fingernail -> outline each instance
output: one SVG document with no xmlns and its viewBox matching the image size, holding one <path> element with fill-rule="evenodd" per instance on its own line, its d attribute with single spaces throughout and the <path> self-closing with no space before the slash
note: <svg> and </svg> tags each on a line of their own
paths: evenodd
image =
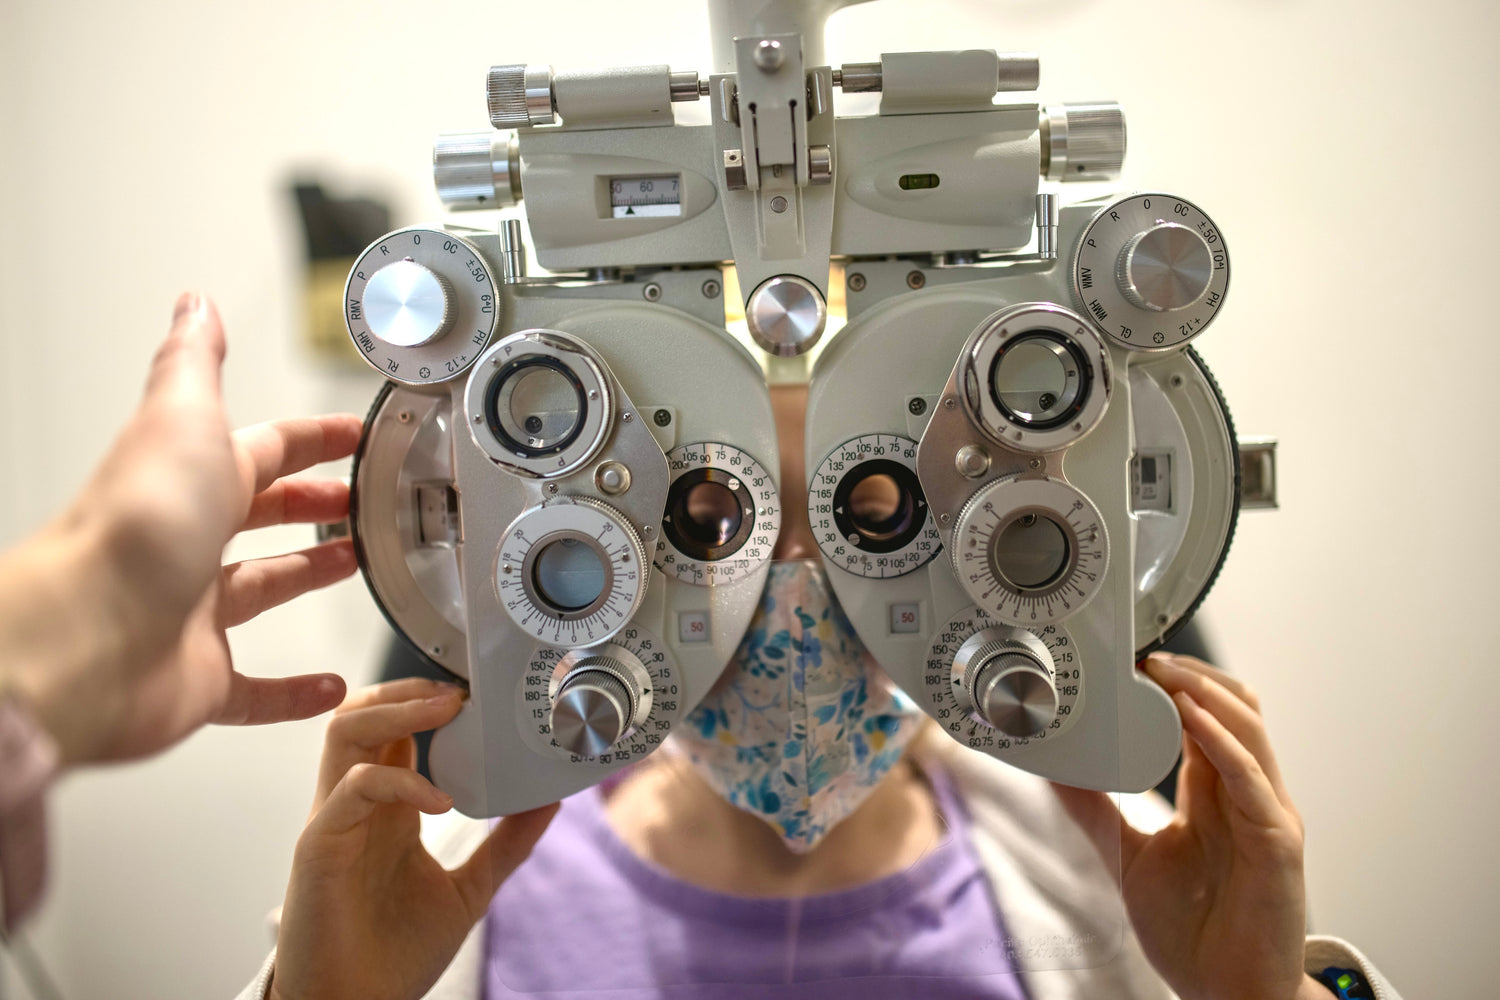
<svg viewBox="0 0 1500 1000">
<path fill-rule="evenodd" d="M 189 314 L 198 310 L 201 304 L 201 298 L 196 292 L 184 292 L 178 299 L 174 307 L 173 318 L 174 322 Z"/>
<path fill-rule="evenodd" d="M 435 705 L 447 705 L 459 699 L 459 692 L 454 689 L 430 697 L 424 700 L 426 704 Z"/>
</svg>

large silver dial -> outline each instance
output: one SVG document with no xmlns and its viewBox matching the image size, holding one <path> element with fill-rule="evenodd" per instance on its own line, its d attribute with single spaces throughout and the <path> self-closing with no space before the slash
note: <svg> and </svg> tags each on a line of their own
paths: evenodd
<svg viewBox="0 0 1500 1000">
<path fill-rule="evenodd" d="M 752 456 L 738 448 L 718 442 L 701 442 L 680 446 L 667 455 L 672 480 L 663 517 L 662 532 L 655 545 L 654 567 L 680 580 L 699 585 L 721 584 L 745 577 L 770 559 L 780 527 L 781 515 L 778 491 L 769 473 Z"/>
<path fill-rule="evenodd" d="M 982 608 L 970 606 L 956 614 L 935 631 L 925 666 L 921 696 L 926 709 L 953 738 L 968 746 L 993 753 L 1022 750 L 1064 732 L 1077 717 L 1082 706 L 1084 675 L 1072 637 L 1064 626 L 1053 624 L 1027 629 L 1005 626 Z"/>
<path fill-rule="evenodd" d="M 522 513 L 503 536 L 495 565 L 496 591 L 503 606 L 520 628 L 541 641 L 568 648 L 592 645 L 610 638 L 633 617 L 645 595 L 649 568 L 639 536 L 623 514 L 592 498 L 560 497 Z"/>
<path fill-rule="evenodd" d="M 537 751 L 552 753 L 576 763 L 607 765 L 644 757 L 659 745 L 683 713 L 679 669 L 665 643 L 649 629 L 631 623 L 607 642 L 574 650 L 546 647 L 536 650 L 521 681 L 521 695 L 516 700 L 522 735 Z"/>
<path fill-rule="evenodd" d="M 910 573 L 928 562 L 941 549 L 941 541 L 916 472 L 917 442 L 896 434 L 869 434 L 842 443 L 825 458 L 811 477 L 808 499 L 809 522 L 821 551 L 833 564 L 853 574 L 869 578 L 891 578 Z"/>
<path fill-rule="evenodd" d="M 1102 585 L 1108 560 L 1108 541 L 1101 513 L 1087 497 L 1063 481 L 1048 478 L 1012 479 L 997 480 L 978 491 L 963 508 L 956 521 L 950 554 L 959 582 L 972 601 L 1006 623 L 1023 625 L 1048 624 L 1070 617 L 1090 601 Z"/>
<path fill-rule="evenodd" d="M 1193 203 L 1169 194 L 1149 193 L 1126 197 L 1102 209 L 1084 231 L 1074 263 L 1074 287 L 1082 310 L 1104 334 L 1121 347 L 1140 350 L 1166 350 L 1182 346 L 1205 330 L 1221 308 L 1229 281 L 1229 257 L 1226 245 L 1214 222 Z"/>
<path fill-rule="evenodd" d="M 409 384 L 429 384 L 451 379 L 466 370 L 489 342 L 499 318 L 500 303 L 489 267 L 479 251 L 458 236 L 421 227 L 393 231 L 370 245 L 353 265 L 345 290 L 345 319 L 352 341 L 368 363 L 387 378 Z"/>
</svg>

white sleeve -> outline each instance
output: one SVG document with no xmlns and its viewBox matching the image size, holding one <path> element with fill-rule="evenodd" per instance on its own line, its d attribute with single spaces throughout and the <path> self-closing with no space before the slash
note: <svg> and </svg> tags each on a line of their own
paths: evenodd
<svg viewBox="0 0 1500 1000">
<path fill-rule="evenodd" d="M 275 950 L 274 947 L 265 960 L 253 981 L 237 996 L 235 1000 L 265 1000 L 268 993 L 274 969 Z"/>
<path fill-rule="evenodd" d="M 1331 966 L 1357 969 L 1369 984 L 1376 1000 L 1401 1000 L 1399 993 L 1390 984 L 1369 959 L 1349 943 L 1337 938 L 1324 936 L 1309 936 L 1306 941 L 1304 967 L 1307 974 L 1316 975 Z"/>
</svg>

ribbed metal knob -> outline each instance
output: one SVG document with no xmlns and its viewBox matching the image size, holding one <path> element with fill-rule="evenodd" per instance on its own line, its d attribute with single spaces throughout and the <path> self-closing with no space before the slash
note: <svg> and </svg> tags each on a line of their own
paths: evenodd
<svg viewBox="0 0 1500 1000">
<path fill-rule="evenodd" d="M 433 176 L 438 195 L 446 207 L 454 211 L 495 209 L 512 205 L 521 200 L 521 189 L 517 137 L 513 131 L 488 131 L 440 134 L 435 138 L 433 153 Z"/>
<path fill-rule="evenodd" d="M 1117 179 L 1121 171 L 1126 150 L 1126 131 L 1123 110 L 1117 102 L 1092 102 L 1088 103 L 1064 103 L 1046 106 L 1041 115 L 1042 145 L 1042 173 L 1049 181 L 1092 181 Z"/>
<path fill-rule="evenodd" d="M 764 281 L 751 295 L 746 305 L 747 326 L 755 342 L 768 353 L 782 357 L 798 356 L 811 349 L 818 341 L 824 329 L 827 315 L 826 302 L 816 286 L 806 279 L 795 275 L 781 275 Z"/>
<path fill-rule="evenodd" d="M 552 87 L 553 75 L 551 66 L 501 65 L 490 68 L 487 79 L 487 101 L 491 123 L 496 129 L 513 128 L 551 124 L 555 119 Z"/>
<path fill-rule="evenodd" d="M 605 752 L 625 734 L 632 724 L 633 700 L 625 684 L 616 673 L 597 668 L 607 661 L 596 661 L 593 666 L 576 670 L 564 680 L 553 703 L 551 715 L 551 730 L 559 744 L 571 752 L 585 756 L 592 756 Z"/>
<path fill-rule="evenodd" d="M 1213 261 L 1209 246 L 1197 232 L 1177 223 L 1161 223 L 1136 235 L 1125 244 L 1118 259 L 1116 277 L 1122 292 L 1134 305 L 1155 311 L 1167 311 L 1191 306 L 1202 297 L 1212 278 Z"/>
<path fill-rule="evenodd" d="M 1027 738 L 1043 731 L 1056 715 L 1058 704 L 1057 694 L 1050 676 L 1042 666 L 1025 653 L 1012 652 L 997 655 L 981 665 L 974 684 L 974 699 L 978 712 L 997 729 L 1015 738 Z"/>
<path fill-rule="evenodd" d="M 411 260 L 398 260 L 378 270 L 366 284 L 362 299 L 364 314 L 372 333 L 387 344 L 405 348 L 418 347 L 436 340 L 446 332 L 453 319 L 453 307 L 451 289 L 442 277 L 430 269 Z"/>
</svg>

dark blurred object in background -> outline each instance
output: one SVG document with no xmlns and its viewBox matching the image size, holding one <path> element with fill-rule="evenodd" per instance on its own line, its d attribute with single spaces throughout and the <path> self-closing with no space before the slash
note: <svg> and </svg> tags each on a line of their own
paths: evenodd
<svg viewBox="0 0 1500 1000">
<path fill-rule="evenodd" d="M 350 339 L 344 323 L 343 293 L 351 266 L 367 245 L 391 230 L 391 210 L 385 203 L 367 198 L 332 198 L 316 180 L 298 179 L 291 184 L 291 192 L 297 204 L 304 231 L 305 249 L 303 340 L 310 353 L 318 360 L 368 371 Z"/>
</svg>

